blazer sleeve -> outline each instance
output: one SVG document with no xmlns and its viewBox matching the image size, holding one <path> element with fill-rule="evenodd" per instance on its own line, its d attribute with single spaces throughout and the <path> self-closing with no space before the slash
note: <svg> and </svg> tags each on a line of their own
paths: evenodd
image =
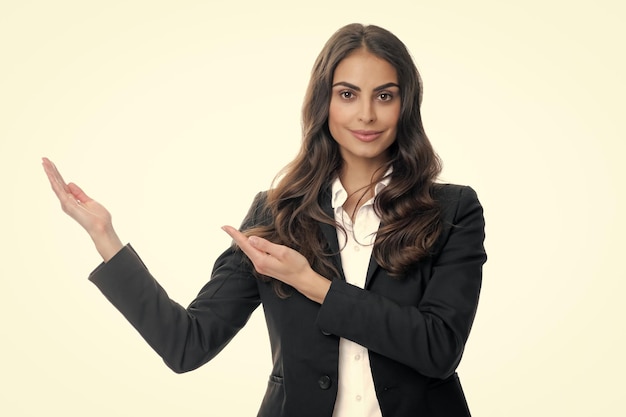
<svg viewBox="0 0 626 417">
<path fill-rule="evenodd" d="M 260 301 L 256 279 L 252 275 L 247 263 L 243 262 L 241 252 L 230 248 L 223 252 L 216 261 L 209 281 L 202 289 L 195 300 L 186 308 L 173 301 L 150 273 L 129 243 L 111 259 L 94 270 L 89 277 L 105 296 L 126 318 L 172 370 L 181 373 L 197 368 L 207 362 L 223 349 L 226 345 L 245 324 Z M 259 196 L 251 209 L 244 223 L 252 223 Z"/>
<path fill-rule="evenodd" d="M 476 194 L 472 188 L 453 186 L 452 193 L 446 192 L 441 202 L 443 206 L 444 231 L 440 238 L 439 249 L 433 258 L 427 261 L 433 265 L 422 269 L 429 272 L 428 282 L 421 299 L 413 306 L 400 305 L 380 294 L 348 284 L 344 281 L 334 280 L 319 312 L 318 323 L 321 330 L 353 341 L 366 347 L 371 351 L 404 364 L 429 377 L 445 378 L 454 372 L 460 360 L 477 308 L 482 278 L 482 266 L 486 260 L 484 245 L 484 224 L 483 211 Z"/>
</svg>

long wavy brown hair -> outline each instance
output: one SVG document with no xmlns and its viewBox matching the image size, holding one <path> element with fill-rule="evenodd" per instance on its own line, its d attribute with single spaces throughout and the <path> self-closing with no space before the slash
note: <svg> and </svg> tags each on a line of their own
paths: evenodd
<svg viewBox="0 0 626 417">
<path fill-rule="evenodd" d="M 323 198 L 330 199 L 329 186 L 340 173 L 342 162 L 338 145 L 329 132 L 328 118 L 334 72 L 340 61 L 356 50 L 363 49 L 387 61 L 396 69 L 400 88 L 401 106 L 396 139 L 389 149 L 389 161 L 378 171 L 383 173 L 392 168 L 389 184 L 375 196 L 374 208 L 382 221 L 373 246 L 373 255 L 380 266 L 394 275 L 401 276 L 417 262 L 429 256 L 429 251 L 440 233 L 440 209 L 432 195 L 433 185 L 441 170 L 441 163 L 424 131 L 420 110 L 422 87 L 420 75 L 405 45 L 392 33 L 380 27 L 372 25 L 351 24 L 338 29 L 327 42 L 315 62 L 305 97 L 302 112 L 302 146 L 297 156 L 277 176 L 273 188 L 267 192 L 266 208 L 272 221 L 246 229 L 245 234 L 261 236 L 273 242 L 291 247 L 303 254 L 317 272 L 331 280 L 341 276 L 331 258 L 333 254 L 322 235 L 320 223 L 328 224 L 343 230 L 322 208 Z M 273 280 L 278 295 L 285 295 L 284 288 L 278 280 Z M 381 179 L 372 177 L 373 184 Z"/>
</svg>

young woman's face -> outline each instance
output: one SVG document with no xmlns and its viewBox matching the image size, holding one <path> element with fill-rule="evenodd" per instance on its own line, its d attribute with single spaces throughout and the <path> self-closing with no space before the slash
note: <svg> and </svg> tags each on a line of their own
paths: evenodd
<svg viewBox="0 0 626 417">
<path fill-rule="evenodd" d="M 339 63 L 334 72 L 328 120 L 330 133 L 339 146 L 342 158 L 348 167 L 362 165 L 379 167 L 388 160 L 388 147 L 395 141 L 401 106 L 400 92 L 396 70 L 390 63 L 362 49 L 350 54 Z"/>
</svg>

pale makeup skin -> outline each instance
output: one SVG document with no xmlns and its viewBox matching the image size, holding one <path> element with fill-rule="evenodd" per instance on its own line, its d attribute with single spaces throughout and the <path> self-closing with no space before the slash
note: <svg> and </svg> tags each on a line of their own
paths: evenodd
<svg viewBox="0 0 626 417">
<path fill-rule="evenodd" d="M 349 194 L 358 190 L 364 190 L 368 193 L 372 192 L 370 185 L 376 172 L 387 160 L 389 147 L 395 140 L 401 105 L 397 74 L 394 68 L 387 62 L 362 49 L 352 53 L 342 60 L 335 70 L 329 112 L 329 127 L 332 135 L 339 145 L 343 163 L 340 179 Z M 331 282 L 314 271 L 304 257 L 296 251 L 283 245 L 278 245 L 257 236 L 247 237 L 232 226 L 222 226 L 224 230 L 250 259 L 259 274 L 273 277 L 293 287 L 311 300 L 322 303 L 330 287 Z M 52 188 L 61 204 L 63 211 L 79 223 L 89 234 L 102 258 L 106 263 L 124 246 L 113 228 L 110 213 L 75 184 L 65 182 L 54 164 L 48 158 L 43 158 L 43 166 Z M 348 212 L 353 212 L 358 201 L 349 199 L 343 207 Z M 367 198 L 361 200 L 361 204 L 372 196 L 366 194 Z"/>
</svg>

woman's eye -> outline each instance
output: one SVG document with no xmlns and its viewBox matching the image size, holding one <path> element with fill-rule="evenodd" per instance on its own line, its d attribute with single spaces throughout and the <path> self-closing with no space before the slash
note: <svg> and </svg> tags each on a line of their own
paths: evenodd
<svg viewBox="0 0 626 417">
<path fill-rule="evenodd" d="M 355 95 L 351 92 L 349 91 L 342 91 L 339 93 L 341 98 L 346 99 L 352 99 L 354 96 Z"/>
<path fill-rule="evenodd" d="M 394 97 L 389 93 L 380 93 L 379 95 L 379 99 L 382 101 L 388 101 L 392 99 Z"/>
</svg>

